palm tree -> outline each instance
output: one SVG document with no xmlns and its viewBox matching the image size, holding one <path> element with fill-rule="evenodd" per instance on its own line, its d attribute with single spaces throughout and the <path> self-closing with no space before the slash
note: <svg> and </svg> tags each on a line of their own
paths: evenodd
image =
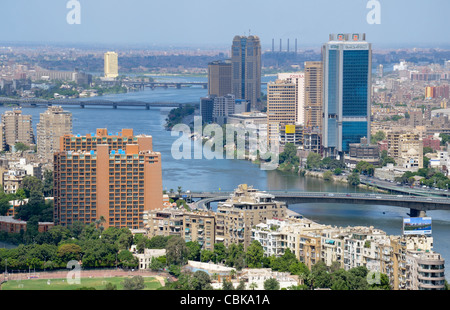
<svg viewBox="0 0 450 310">
<path fill-rule="evenodd" d="M 178 191 L 178 195 L 181 196 L 182 188 L 181 186 L 178 186 L 178 190 L 176 191 Z"/>
<path fill-rule="evenodd" d="M 312 274 L 313 273 L 307 273 L 303 272 L 299 274 L 299 278 L 303 281 L 303 284 L 307 285 L 311 290 L 313 289 L 314 277 Z"/>
<path fill-rule="evenodd" d="M 249 286 L 250 289 L 254 290 L 259 286 L 254 282 L 252 282 Z"/>
</svg>

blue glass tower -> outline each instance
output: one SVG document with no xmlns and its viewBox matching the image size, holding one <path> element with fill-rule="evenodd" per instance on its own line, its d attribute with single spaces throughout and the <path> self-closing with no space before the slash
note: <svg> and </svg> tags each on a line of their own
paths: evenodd
<svg viewBox="0 0 450 310">
<path fill-rule="evenodd" d="M 323 120 L 323 145 L 326 157 L 342 158 L 343 154 L 349 152 L 349 143 L 359 143 L 361 137 L 366 137 L 370 144 L 370 101 L 371 79 L 371 44 L 365 41 L 365 34 L 332 34 L 329 41 L 322 47 L 324 87 L 323 98 L 324 109 Z"/>
</svg>

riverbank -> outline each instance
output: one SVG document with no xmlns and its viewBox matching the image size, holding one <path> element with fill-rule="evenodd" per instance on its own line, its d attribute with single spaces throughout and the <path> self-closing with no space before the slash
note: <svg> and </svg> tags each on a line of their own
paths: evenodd
<svg viewBox="0 0 450 310">
<path fill-rule="evenodd" d="M 375 191 L 381 193 L 388 194 L 388 191 L 380 189 L 381 188 L 374 187 L 367 184 L 360 184 L 355 187 L 362 189 Z M 309 177 L 318 178 L 323 180 L 324 178 L 324 172 L 320 171 L 308 171 L 302 170 L 305 171 L 304 177 Z M 334 175 L 332 176 L 333 180 L 327 182 L 336 182 L 341 183 L 348 184 L 347 177 L 346 175 Z M 326 182 L 328 181 L 323 181 Z"/>
</svg>

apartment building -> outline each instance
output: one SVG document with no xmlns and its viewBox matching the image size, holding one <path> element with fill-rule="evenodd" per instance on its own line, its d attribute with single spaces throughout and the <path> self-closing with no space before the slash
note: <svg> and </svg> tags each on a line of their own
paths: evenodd
<svg viewBox="0 0 450 310">
<path fill-rule="evenodd" d="M 277 218 L 282 219 L 286 217 L 286 207 L 285 203 L 275 201 L 273 195 L 263 192 L 261 192 L 246 184 L 241 184 L 230 198 L 224 202 L 218 204 L 216 215 L 216 242 L 223 242 L 227 248 L 231 244 L 243 244 L 245 251 L 250 244 L 252 233 L 252 227 L 269 219 Z"/>
<path fill-rule="evenodd" d="M 161 208 L 163 204 L 163 199 L 161 161 L 161 154 L 152 150 L 152 137 L 143 135 L 134 136 L 132 129 L 125 129 L 117 135 L 109 135 L 106 129 L 98 129 L 96 135 L 76 136 L 64 135 L 61 139 L 61 151 L 54 154 L 54 185 L 55 207 L 54 212 L 55 222 L 65 226 L 77 221 L 91 223 L 99 219 L 105 219 L 105 228 L 112 226 L 122 228 L 138 229 L 143 228 L 143 211 Z"/>
<path fill-rule="evenodd" d="M 72 113 L 65 111 L 59 106 L 50 106 L 46 112 L 40 114 L 40 121 L 37 125 L 37 152 L 39 157 L 52 162 L 54 152 L 59 151 L 60 149 L 60 137 L 66 135 L 72 134 Z"/>
<path fill-rule="evenodd" d="M 440 254 L 430 251 L 411 251 L 406 254 L 407 270 L 407 274 L 406 289 L 415 290 L 441 290 L 445 289 L 445 283 L 444 260 Z"/>
<path fill-rule="evenodd" d="M 183 209 L 173 208 L 166 208 L 159 210 L 144 211 L 144 216 L 145 228 L 147 232 L 147 236 L 150 238 L 157 236 L 179 236 L 187 242 L 192 241 L 198 242 L 202 247 L 202 249 L 211 251 L 214 249 L 215 237 L 215 217 L 213 211 L 205 212 L 189 212 Z"/>
<path fill-rule="evenodd" d="M 34 133 L 32 125 L 32 115 L 23 115 L 21 109 L 15 109 L 12 111 L 7 111 L 2 115 L 3 135 L 5 146 L 8 150 L 12 150 L 16 143 L 23 143 L 30 146 L 35 144 L 35 140 Z"/>
</svg>

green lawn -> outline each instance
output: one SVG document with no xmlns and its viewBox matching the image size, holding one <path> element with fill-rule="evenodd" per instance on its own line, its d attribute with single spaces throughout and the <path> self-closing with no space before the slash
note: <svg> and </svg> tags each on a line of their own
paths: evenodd
<svg viewBox="0 0 450 310">
<path fill-rule="evenodd" d="M 107 283 L 111 283 L 117 286 L 117 290 L 123 290 L 123 285 L 121 284 L 125 277 L 113 277 L 109 278 L 81 278 L 81 284 L 68 284 L 66 279 L 33 279 L 17 281 L 16 280 L 8 281 L 2 285 L 2 290 L 74 290 L 83 287 L 93 287 L 98 290 L 104 290 Z M 144 277 L 146 287 L 145 290 L 155 290 L 162 286 L 156 278 L 150 277 Z"/>
</svg>

